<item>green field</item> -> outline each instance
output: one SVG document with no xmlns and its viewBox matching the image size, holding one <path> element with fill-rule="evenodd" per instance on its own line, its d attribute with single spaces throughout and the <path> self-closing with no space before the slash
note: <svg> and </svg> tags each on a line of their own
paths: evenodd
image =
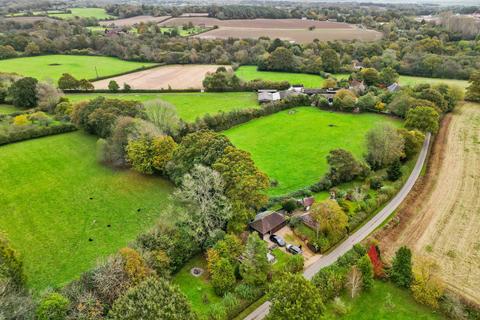
<svg viewBox="0 0 480 320">
<path fill-rule="evenodd" d="M 332 303 L 328 304 L 326 313 L 321 320 L 332 320 L 336 319 L 347 320 L 375 320 L 379 319 L 398 320 L 436 320 L 445 319 L 444 317 L 434 312 L 430 309 L 417 303 L 408 291 L 399 288 L 388 282 L 375 281 L 373 288 L 367 292 L 363 292 L 356 298 L 352 299 L 346 295 L 342 295 L 342 299 L 350 309 L 349 314 L 342 316 L 337 315 L 333 312 Z"/>
<path fill-rule="evenodd" d="M 246 81 L 250 81 L 252 80 L 259 79 L 271 81 L 287 81 L 291 84 L 303 84 L 307 88 L 315 88 L 322 87 L 325 79 L 319 75 L 308 74 L 298 73 L 280 72 L 262 71 L 257 71 L 257 66 L 242 66 L 235 71 L 235 72 L 238 77 Z M 337 79 L 348 78 L 349 75 L 345 74 L 337 74 L 334 75 Z"/>
<path fill-rule="evenodd" d="M 115 17 L 108 14 L 107 13 L 104 8 L 70 8 L 71 13 L 58 13 L 56 12 L 52 13 L 48 12 L 48 16 L 53 17 L 55 17 L 63 19 L 71 19 L 76 17 L 87 18 L 95 18 L 100 20 L 105 19 L 111 19 L 115 18 Z"/>
<path fill-rule="evenodd" d="M 132 171 L 115 171 L 97 163 L 95 154 L 96 138 L 85 134 L 81 131 L 26 141 L 0 147 L 0 182 L 0 228 L 7 233 L 13 245 L 21 254 L 24 260 L 29 286 L 37 290 L 66 283 L 93 266 L 98 258 L 113 253 L 135 238 L 138 234 L 152 225 L 168 202 L 168 196 L 171 191 L 171 185 L 162 179 L 139 175 Z"/>
<path fill-rule="evenodd" d="M 67 95 L 72 102 L 76 102 L 91 99 L 97 96 L 104 96 L 108 98 L 112 98 L 128 100 L 134 100 L 144 102 L 149 100 L 160 99 L 164 100 L 176 106 L 179 116 L 186 122 L 194 121 L 197 117 L 201 117 L 207 113 L 214 114 L 222 111 L 227 112 L 235 109 L 252 108 L 258 108 L 257 97 L 255 93 L 247 92 L 229 92 L 227 93 L 170 93 L 146 94 L 142 93 L 118 94 L 71 94 Z"/>
<path fill-rule="evenodd" d="M 217 303 L 221 302 L 222 298 L 216 295 L 213 288 L 209 283 L 207 271 L 207 264 L 205 259 L 203 256 L 199 255 L 188 262 L 173 278 L 173 283 L 179 286 L 181 291 L 186 295 L 193 309 L 197 314 L 206 316 L 213 305 Z M 198 267 L 204 269 L 205 271 L 201 276 L 197 277 L 193 276 L 190 272 L 193 267 Z M 204 303 L 204 297 L 208 297 L 208 303 Z"/>
<path fill-rule="evenodd" d="M 401 122 L 389 117 L 370 113 L 360 114 L 353 114 L 329 112 L 309 107 L 302 107 L 277 113 L 273 115 L 257 119 L 228 130 L 225 133 L 236 146 L 251 153 L 254 160 L 258 167 L 270 177 L 278 182 L 278 186 L 270 190 L 269 195 L 282 195 L 299 189 L 316 182 L 327 172 L 328 168 L 326 157 L 329 151 L 336 148 L 343 148 L 352 152 L 359 160 L 366 151 L 365 136 L 370 129 L 383 123 L 390 123 L 396 126 L 400 126 Z"/>
<path fill-rule="evenodd" d="M 466 80 L 449 79 L 433 78 L 421 77 L 407 76 L 401 75 L 399 79 L 399 83 L 402 85 L 410 85 L 412 86 L 423 83 L 433 84 L 444 83 L 450 85 L 454 85 L 464 89 L 469 86 L 468 85 L 468 81 Z"/>
<path fill-rule="evenodd" d="M 50 79 L 57 81 L 63 73 L 69 73 L 77 78 L 95 79 L 97 76 L 101 77 L 114 75 L 145 67 L 156 65 L 155 63 L 144 63 L 120 60 L 116 58 L 99 56 L 51 55 L 28 57 L 0 60 L 0 71 L 5 72 L 16 73 L 21 75 L 34 77 L 40 80 Z"/>
<path fill-rule="evenodd" d="M 15 112 L 20 110 L 12 105 L 2 104 L 0 104 L 0 114 L 9 114 Z"/>
</svg>

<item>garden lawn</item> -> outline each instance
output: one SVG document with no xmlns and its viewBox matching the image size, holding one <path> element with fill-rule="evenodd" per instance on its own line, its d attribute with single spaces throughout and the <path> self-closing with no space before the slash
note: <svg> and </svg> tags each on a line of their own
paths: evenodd
<svg viewBox="0 0 480 320">
<path fill-rule="evenodd" d="M 448 79 L 434 78 L 423 77 L 407 76 L 401 75 L 399 78 L 399 83 L 402 85 L 410 85 L 412 86 L 423 83 L 434 84 L 444 83 L 448 85 L 454 85 L 464 89 L 466 89 L 469 85 L 467 80 Z"/>
<path fill-rule="evenodd" d="M 366 151 L 366 133 L 374 127 L 386 123 L 399 127 L 401 122 L 393 118 L 372 113 L 356 114 L 330 112 L 311 107 L 300 107 L 257 119 L 230 129 L 224 132 L 236 146 L 251 153 L 256 165 L 272 179 L 278 181 L 278 186 L 270 188 L 269 195 L 283 195 L 318 182 L 328 170 L 326 157 L 331 150 L 338 148 L 343 148 L 353 153 L 357 159 L 361 159 Z"/>
<path fill-rule="evenodd" d="M 408 320 L 412 319 L 419 320 L 436 320 L 445 319 L 444 317 L 434 312 L 430 309 L 417 303 L 408 291 L 399 288 L 388 282 L 375 281 L 372 289 L 367 292 L 363 292 L 353 300 L 346 294 L 342 295 L 342 299 L 350 309 L 347 315 L 342 316 L 336 315 L 333 311 L 332 303 L 327 304 L 327 309 L 325 314 L 321 320 L 332 320 L 336 319 L 349 320 L 375 320 L 379 319 L 398 320 Z"/>
<path fill-rule="evenodd" d="M 213 288 L 208 281 L 207 267 L 207 263 L 202 255 L 199 255 L 191 260 L 173 277 L 173 283 L 179 286 L 181 291 L 185 294 L 193 309 L 197 314 L 206 316 L 214 304 L 221 302 L 222 298 L 216 295 Z M 198 267 L 203 269 L 204 273 L 198 277 L 193 276 L 190 272 L 193 267 Z M 208 301 L 206 304 L 203 297 L 207 297 Z"/>
<path fill-rule="evenodd" d="M 154 63 L 144 63 L 120 60 L 116 58 L 101 56 L 56 55 L 47 55 L 43 56 L 27 57 L 0 60 L 0 71 L 5 72 L 16 73 L 25 76 L 33 77 L 42 80 L 51 79 L 56 83 L 63 73 L 68 73 L 79 79 L 85 78 L 88 79 L 93 79 L 97 78 L 97 71 L 99 77 L 111 76 L 150 66 L 157 65 Z"/>
<path fill-rule="evenodd" d="M 7 233 L 13 245 L 23 257 L 29 286 L 38 291 L 47 287 L 63 285 L 95 265 L 97 259 L 113 253 L 136 238 L 138 234 L 152 226 L 156 220 L 162 216 L 162 210 L 168 205 L 168 196 L 172 188 L 168 182 L 159 178 L 143 176 L 132 171 L 115 171 L 97 163 L 95 154 L 96 138 L 79 132 L 70 133 L 16 143 L 0 147 L 0 225 L 0 229 Z M 169 217 L 164 220 L 172 221 L 173 217 Z"/>
<path fill-rule="evenodd" d="M 99 20 L 110 19 L 116 18 L 108 14 L 107 13 L 104 8 L 70 8 L 71 13 L 67 13 L 49 12 L 48 16 L 52 17 L 56 17 L 62 19 L 71 19 L 76 17 L 87 18 L 95 18 Z"/>
<path fill-rule="evenodd" d="M 18 111 L 20 111 L 21 110 L 17 108 L 12 105 L 4 104 L 0 104 L 0 114 L 9 114 Z"/>
<path fill-rule="evenodd" d="M 323 86 L 325 79 L 319 75 L 308 74 L 300 73 L 278 72 L 268 71 L 257 71 L 257 66 L 242 66 L 235 71 L 235 72 L 238 77 L 245 81 L 249 81 L 257 79 L 272 81 L 288 81 L 291 85 L 298 84 L 303 84 L 307 88 L 318 88 Z M 349 74 L 333 74 L 338 80 L 349 77 Z"/>
<path fill-rule="evenodd" d="M 255 93 L 249 92 L 229 92 L 227 93 L 177 93 L 139 94 L 135 93 L 125 94 L 71 94 L 67 96 L 72 102 L 76 102 L 84 100 L 92 99 L 98 96 L 104 96 L 108 98 L 114 99 L 134 100 L 143 102 L 156 99 L 161 99 L 175 105 L 179 115 L 184 121 L 193 122 L 197 117 L 201 117 L 208 113 L 212 115 L 222 111 L 227 112 L 235 109 L 254 108 L 258 108 L 257 97 Z"/>
</svg>

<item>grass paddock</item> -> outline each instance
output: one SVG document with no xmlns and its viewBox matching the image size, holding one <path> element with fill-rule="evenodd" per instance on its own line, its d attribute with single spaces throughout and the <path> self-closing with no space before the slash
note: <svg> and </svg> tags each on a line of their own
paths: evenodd
<svg viewBox="0 0 480 320">
<path fill-rule="evenodd" d="M 257 97 L 255 93 L 249 92 L 229 92 L 225 93 L 146 93 L 90 94 L 70 94 L 66 96 L 73 102 L 75 102 L 92 99 L 99 96 L 103 96 L 110 99 L 114 99 L 133 100 L 143 102 L 151 100 L 160 99 L 169 102 L 175 106 L 180 117 L 185 121 L 190 122 L 194 121 L 197 117 L 201 117 L 208 113 L 212 115 L 221 112 L 227 112 L 235 109 L 252 108 L 258 108 Z"/>
<path fill-rule="evenodd" d="M 106 256 L 125 246 L 141 232 L 152 226 L 155 220 L 161 216 L 162 209 L 166 207 L 171 186 L 168 182 L 159 178 L 143 176 L 132 171 L 115 171 L 97 163 L 95 155 L 96 138 L 79 132 L 70 133 L 16 143 L 0 147 L 0 195 L 0 229 L 6 232 L 13 245 L 23 257 L 29 286 L 37 291 L 50 286 L 58 286 L 68 282 L 93 266 L 98 258 Z"/>
<path fill-rule="evenodd" d="M 153 63 L 144 63 L 127 61 L 111 57 L 99 56 L 60 55 L 45 55 L 43 56 L 25 57 L 10 59 L 0 60 L 0 71 L 5 72 L 16 73 L 25 76 L 35 77 L 39 80 L 46 80 L 51 79 L 56 83 L 63 73 L 68 73 L 79 79 L 92 79 L 123 73 L 144 67 L 148 67 L 157 64 Z"/>
<path fill-rule="evenodd" d="M 63 19 L 71 19 L 76 17 L 85 18 L 95 18 L 100 20 L 107 19 L 111 19 L 115 17 L 108 14 L 104 8 L 70 8 L 71 13 L 53 12 L 49 12 L 47 16 Z"/>
<path fill-rule="evenodd" d="M 283 195 L 314 183 L 318 181 L 327 172 L 328 168 L 326 157 L 331 150 L 338 148 L 343 148 L 351 152 L 358 159 L 362 159 L 366 149 L 365 135 L 371 129 L 383 123 L 389 123 L 395 126 L 400 126 L 401 122 L 393 118 L 381 115 L 369 113 L 359 114 L 341 113 L 325 111 L 310 107 L 300 107 L 257 119 L 230 129 L 223 132 L 231 139 L 232 143 L 241 149 L 250 152 L 257 166 L 271 178 L 278 182 L 278 186 L 271 188 L 269 195 Z"/>
</svg>

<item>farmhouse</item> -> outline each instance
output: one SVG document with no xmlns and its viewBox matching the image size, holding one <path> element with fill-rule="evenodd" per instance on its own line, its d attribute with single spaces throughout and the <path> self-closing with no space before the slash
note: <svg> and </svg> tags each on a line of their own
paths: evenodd
<svg viewBox="0 0 480 320">
<path fill-rule="evenodd" d="M 278 212 L 264 211 L 266 212 L 259 213 L 253 221 L 249 225 L 250 229 L 259 233 L 262 238 L 266 235 L 271 234 L 279 230 L 286 225 L 286 220 L 283 214 Z"/>
</svg>

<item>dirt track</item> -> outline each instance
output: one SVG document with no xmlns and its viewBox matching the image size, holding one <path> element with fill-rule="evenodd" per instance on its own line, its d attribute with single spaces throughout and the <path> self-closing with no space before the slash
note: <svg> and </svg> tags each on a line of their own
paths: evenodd
<svg viewBox="0 0 480 320">
<path fill-rule="evenodd" d="M 94 82 L 95 89 L 107 89 L 110 81 L 115 80 L 122 88 L 124 83 L 129 84 L 134 89 L 168 89 L 169 87 L 173 89 L 202 89 L 202 83 L 207 72 L 214 72 L 220 66 L 216 65 L 168 65 L 124 75 Z"/>
<path fill-rule="evenodd" d="M 452 114 L 446 117 L 434 145 L 428 167 L 427 174 L 398 212 L 399 224 L 391 223 L 389 227 L 377 234 L 386 256 L 391 257 L 396 249 L 403 244 L 413 249 L 415 255 L 422 255 L 434 258 L 441 268 L 439 274 L 449 287 L 475 302 L 480 303 L 480 145 L 480 105 L 470 103 L 460 107 Z"/>
</svg>

